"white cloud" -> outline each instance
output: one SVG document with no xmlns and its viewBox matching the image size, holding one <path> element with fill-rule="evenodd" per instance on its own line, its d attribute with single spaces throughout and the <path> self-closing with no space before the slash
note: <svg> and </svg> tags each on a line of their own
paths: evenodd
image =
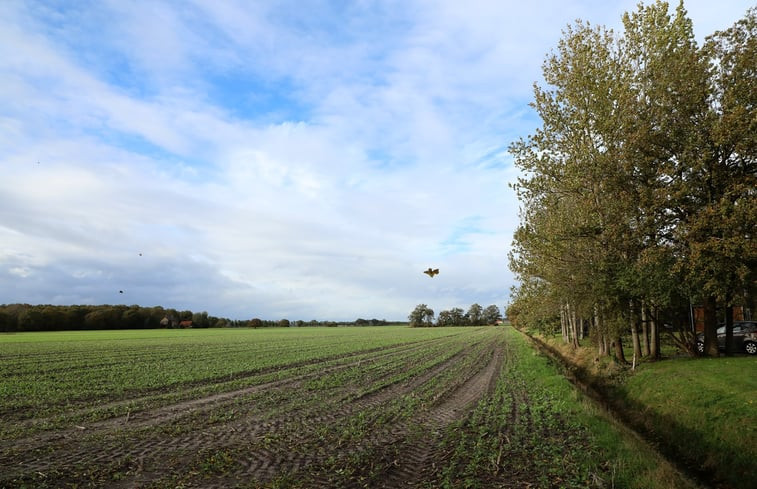
<svg viewBox="0 0 757 489">
<path fill-rule="evenodd" d="M 54 7 L 15 2 L 0 2 L 0 240 L 0 294 L 6 302 L 155 304 L 239 318 L 353 319 L 359 316 L 402 320 L 420 302 L 439 310 L 479 303 L 504 305 L 512 279 L 505 260 L 517 218 L 517 203 L 507 184 L 516 177 L 505 148 L 512 140 L 530 133 L 537 123 L 527 106 L 545 54 L 556 45 L 561 29 L 577 17 L 618 26 L 621 12 L 635 8 L 635 1 L 612 4 L 591 0 L 556 4 L 544 0 L 516 5 L 482 1 L 277 4 L 196 0 L 188 3 L 106 2 Z M 735 2 L 712 13 L 699 1 L 688 9 L 710 27 L 725 28 L 746 10 Z M 420 272 L 431 265 L 443 271 L 432 280 Z"/>
<path fill-rule="evenodd" d="M 29 268 L 23 267 L 13 267 L 8 270 L 11 275 L 13 275 L 17 276 L 21 278 L 25 278 L 29 276 L 31 272 Z"/>
</svg>

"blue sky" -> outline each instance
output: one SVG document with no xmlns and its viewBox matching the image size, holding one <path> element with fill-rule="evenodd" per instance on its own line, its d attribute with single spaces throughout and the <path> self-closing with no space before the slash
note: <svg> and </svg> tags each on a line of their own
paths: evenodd
<svg viewBox="0 0 757 489">
<path fill-rule="evenodd" d="M 507 254 L 518 217 L 518 203 L 508 185 L 518 176 L 506 149 L 511 142 L 532 133 L 539 123 L 529 106 L 533 82 L 541 83 L 541 63 L 560 38 L 562 29 L 578 18 L 617 29 L 623 12 L 635 10 L 637 1 L 362 1 L 100 1 L 46 2 L 3 0 L 0 11 L 0 303 L 161 305 L 233 318 L 351 320 L 361 317 L 403 321 L 417 304 L 425 303 L 435 310 L 506 304 L 513 278 L 507 267 Z M 699 39 L 742 18 L 751 1 L 685 2 Z M 421 272 L 431 265 L 442 272 L 432 280 Z"/>
</svg>

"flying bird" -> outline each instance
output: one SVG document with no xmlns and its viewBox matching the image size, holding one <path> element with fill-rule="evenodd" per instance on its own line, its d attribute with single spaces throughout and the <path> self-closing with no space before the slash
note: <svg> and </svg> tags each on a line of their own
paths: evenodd
<svg viewBox="0 0 757 489">
<path fill-rule="evenodd" d="M 432 278 L 437 274 L 439 274 L 439 269 L 433 269 L 429 267 L 427 271 L 426 269 L 423 273 L 427 274 L 428 276 Z"/>
<path fill-rule="evenodd" d="M 123 294 L 123 290 L 119 290 L 119 293 L 122 294 Z"/>
</svg>

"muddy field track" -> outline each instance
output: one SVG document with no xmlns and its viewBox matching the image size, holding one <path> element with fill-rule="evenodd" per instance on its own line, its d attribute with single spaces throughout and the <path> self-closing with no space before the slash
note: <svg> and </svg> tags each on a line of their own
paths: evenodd
<svg viewBox="0 0 757 489">
<path fill-rule="evenodd" d="M 359 366 L 368 361 L 374 362 L 382 356 L 402 355 L 425 347 L 436 339 L 420 341 L 361 351 L 331 357 L 327 357 L 241 372 L 216 378 L 211 378 L 139 392 L 137 396 L 127 396 L 117 399 L 66 399 L 66 418 L 73 419 L 87 417 L 99 411 L 116 410 L 120 407 L 128 407 L 130 412 L 137 411 L 144 407 L 151 409 L 180 399 L 194 399 L 208 392 L 234 391 L 236 386 L 292 381 L 295 377 L 318 376 L 326 370 L 345 368 L 354 364 Z M 55 417 L 41 418 L 28 418 L 28 412 L 16 410 L 7 412 L 0 412 L 6 422 L 20 421 L 26 428 L 58 421 Z M 34 363 L 34 368 L 38 373 L 50 375 L 64 368 L 46 369 Z M 113 367 L 111 363 L 85 364 L 86 369 Z M 121 362 L 128 362 L 131 356 L 127 355 L 120 358 Z M 12 374 L 14 369 L 6 367 L 5 374 Z M 55 363 L 61 364 L 60 356 Z"/>
<path fill-rule="evenodd" d="M 491 335 L 474 334 L 461 341 L 448 337 L 365 351 L 240 375 L 224 384 L 232 388 L 202 395 L 204 385 L 179 386 L 173 391 L 147 394 L 74 409 L 56 417 L 39 420 L 18 420 L 15 424 L 33 427 L 24 437 L 5 437 L 0 448 L 0 465 L 3 469 L 0 487 L 62 487 L 75 482 L 82 487 L 262 487 L 293 479 L 302 487 L 345 487 L 378 477 L 361 458 L 379 462 L 384 487 L 404 487 L 420 477 L 445 426 L 464 417 L 475 403 L 493 389 L 503 358 L 502 342 Z M 106 417 L 125 405 L 134 407 L 125 414 Z M 359 472 L 342 479 L 346 467 L 359 467 Z"/>
<path fill-rule="evenodd" d="M 187 350 L 153 349 L 151 341 L 130 343 L 121 356 L 114 350 L 107 361 L 99 361 L 96 353 L 47 359 L 38 370 L 30 369 L 36 357 L 11 356 L 17 379 L 40 379 L 42 384 L 65 371 L 60 363 L 77 359 L 68 378 L 71 399 L 56 398 L 36 408 L 30 399 L 7 400 L 0 433 L 0 488 L 77 488 L 156 489 L 179 488 L 236 489 L 387 488 L 490 488 L 613 487 L 617 462 L 597 445 L 572 386 L 515 332 L 499 328 L 464 328 L 432 331 L 382 328 L 370 334 L 387 336 L 366 341 L 365 332 L 318 331 L 305 341 L 307 332 L 229 332 L 228 353 L 246 361 L 229 362 L 220 357 L 198 376 L 177 375 L 177 370 L 197 367 L 211 361 L 203 349 L 214 333 L 197 333 L 198 362 L 186 361 Z M 105 380 L 122 375 L 121 366 L 133 361 L 143 373 L 156 357 L 173 371 L 165 374 L 184 380 L 161 385 L 138 378 L 131 386 L 76 384 L 77 373 Z M 671 487 L 692 487 L 674 475 Z M 666 462 L 655 460 L 649 464 L 655 471 Z M 212 346 L 213 355 L 223 354 L 223 348 Z M 165 355 L 177 357 L 172 367 Z M 28 408 L 10 413 L 14 405 Z"/>
</svg>

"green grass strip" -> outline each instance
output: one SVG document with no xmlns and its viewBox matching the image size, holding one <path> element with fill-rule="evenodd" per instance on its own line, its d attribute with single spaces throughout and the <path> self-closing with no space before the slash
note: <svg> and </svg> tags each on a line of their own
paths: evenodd
<svg viewBox="0 0 757 489">
<path fill-rule="evenodd" d="M 549 360 L 532 349 L 521 334 L 507 327 L 504 332 L 508 345 L 507 356 L 494 395 L 480 402 L 469 418 L 450 429 L 441 452 L 448 454 L 438 480 L 430 482 L 428 487 L 462 488 L 513 487 L 560 487 L 564 488 L 615 487 L 651 489 L 696 487 L 643 442 L 608 418 L 603 411 L 582 397 Z"/>
<path fill-rule="evenodd" d="M 691 359 L 685 358 L 645 364 L 614 392 L 634 413 L 635 422 L 677 452 L 689 465 L 697 467 L 711 479 L 724 482 L 731 487 L 757 486 L 757 374 L 757 357 L 736 357 L 730 358 Z"/>
</svg>

